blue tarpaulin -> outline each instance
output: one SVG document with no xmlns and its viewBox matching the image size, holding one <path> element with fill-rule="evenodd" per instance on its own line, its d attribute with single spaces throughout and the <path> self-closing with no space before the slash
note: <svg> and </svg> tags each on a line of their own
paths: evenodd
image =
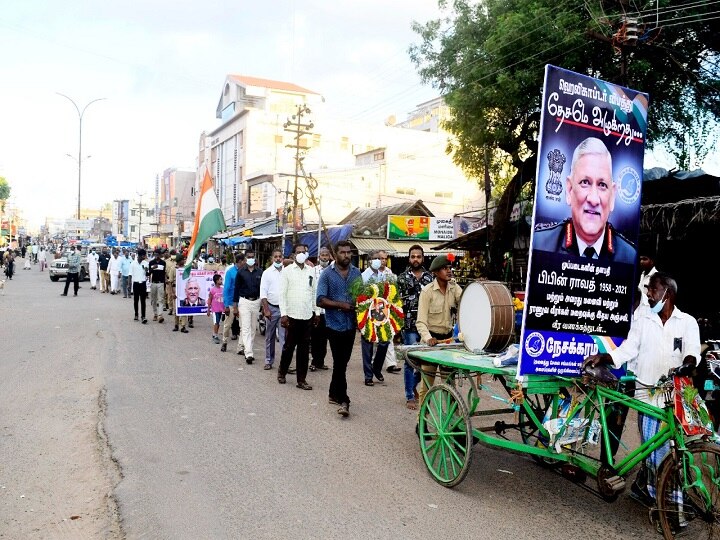
<svg viewBox="0 0 720 540">
<path fill-rule="evenodd" d="M 235 246 L 241 243 L 251 243 L 253 239 L 250 237 L 232 237 L 230 238 L 222 239 L 221 242 L 228 246 Z"/>
<path fill-rule="evenodd" d="M 320 245 L 325 247 L 329 243 L 333 245 L 342 240 L 346 240 L 352 233 L 353 225 L 350 224 L 337 227 L 328 227 L 326 236 L 325 231 L 321 231 L 321 238 Z M 317 255 L 318 249 L 318 230 L 313 231 L 299 233 L 299 242 L 308 245 L 308 254 L 312 257 Z M 284 256 L 288 257 L 292 252 L 292 238 L 290 235 L 290 241 L 286 241 Z M 328 240 L 328 234 L 330 238 L 330 243 Z"/>
</svg>

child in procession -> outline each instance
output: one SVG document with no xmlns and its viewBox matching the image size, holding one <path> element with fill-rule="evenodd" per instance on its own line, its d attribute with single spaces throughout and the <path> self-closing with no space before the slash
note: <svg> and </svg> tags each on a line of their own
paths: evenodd
<svg viewBox="0 0 720 540">
<path fill-rule="evenodd" d="M 223 298 L 223 278 L 221 274 L 215 274 L 213 277 L 213 288 L 212 286 L 209 292 L 208 303 L 209 308 L 207 313 L 208 317 L 213 316 L 214 322 L 212 339 L 217 345 L 221 342 L 218 334 L 221 320 L 225 310 Z"/>
</svg>

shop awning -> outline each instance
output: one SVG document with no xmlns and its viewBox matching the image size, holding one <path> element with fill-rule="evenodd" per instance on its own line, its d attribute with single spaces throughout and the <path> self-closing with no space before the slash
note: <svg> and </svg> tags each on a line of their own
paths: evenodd
<svg viewBox="0 0 720 540">
<path fill-rule="evenodd" d="M 397 256 L 407 256 L 410 247 L 416 244 L 422 247 L 426 255 L 432 256 L 451 253 L 458 255 L 463 255 L 462 250 L 450 248 L 442 249 L 438 249 L 444 242 L 422 241 L 391 241 L 381 238 L 374 238 L 352 237 L 348 240 L 350 240 L 357 249 L 360 254 L 365 254 L 377 249 L 386 251 L 390 254 Z"/>
</svg>

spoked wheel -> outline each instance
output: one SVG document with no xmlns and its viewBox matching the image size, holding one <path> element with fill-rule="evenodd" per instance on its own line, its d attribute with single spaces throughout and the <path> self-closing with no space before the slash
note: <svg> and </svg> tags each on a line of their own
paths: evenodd
<svg viewBox="0 0 720 540">
<path fill-rule="evenodd" d="M 657 488 L 658 519 L 665 539 L 669 540 L 676 537 L 704 539 L 720 539 L 720 447 L 705 442 L 691 446 L 687 451 L 680 453 L 681 462 L 671 458 L 664 460 L 659 470 Z"/>
<path fill-rule="evenodd" d="M 419 430 L 421 451 L 428 470 L 437 482 L 447 487 L 454 487 L 464 479 L 469 469 L 472 453 L 471 443 L 472 437 L 472 428 L 467 407 L 464 400 L 456 389 L 446 384 L 432 386 L 425 397 L 420 411 Z"/>
<path fill-rule="evenodd" d="M 537 424 L 530 417 L 522 405 L 518 414 L 518 425 L 523 443 L 540 447 L 545 449 L 547 440 L 541 439 Z M 541 422 L 546 412 L 552 403 L 552 396 L 545 394 L 532 394 L 524 397 L 528 406 L 529 405 L 538 421 Z M 542 465 L 549 467 L 553 467 L 559 464 L 559 462 L 550 458 L 533 455 L 533 459 Z"/>
</svg>

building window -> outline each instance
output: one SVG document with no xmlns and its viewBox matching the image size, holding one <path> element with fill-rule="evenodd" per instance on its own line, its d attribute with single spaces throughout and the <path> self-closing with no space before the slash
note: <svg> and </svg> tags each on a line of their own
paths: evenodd
<svg viewBox="0 0 720 540">
<path fill-rule="evenodd" d="M 130 228 L 130 232 L 134 233 L 135 231 L 136 233 L 136 227 L 135 225 L 131 225 Z"/>
<path fill-rule="evenodd" d="M 275 144 L 282 144 L 283 142 L 283 136 L 281 135 L 275 135 Z"/>
<path fill-rule="evenodd" d="M 321 142 L 321 135 L 319 134 L 313 134 L 313 141 L 312 146 L 315 147 L 319 147 Z"/>
<path fill-rule="evenodd" d="M 146 210 L 146 217 L 153 217 L 154 215 L 154 210 Z"/>
<path fill-rule="evenodd" d="M 453 197 L 453 193 L 451 192 L 435 192 L 435 197 L 438 198 L 451 198 Z"/>
<path fill-rule="evenodd" d="M 416 189 L 414 188 L 404 187 L 400 187 L 396 189 L 396 193 L 398 194 L 415 195 L 416 193 Z"/>
<path fill-rule="evenodd" d="M 377 152 L 373 154 L 373 160 L 376 161 L 384 160 L 385 158 L 384 151 L 380 152 Z"/>
<path fill-rule="evenodd" d="M 238 138 L 238 146 L 239 148 L 243 148 L 244 144 L 244 132 L 242 131 L 240 131 L 237 136 Z"/>
<path fill-rule="evenodd" d="M 137 216 L 136 215 L 136 209 L 131 209 L 130 214 L 133 217 Z"/>
</svg>

